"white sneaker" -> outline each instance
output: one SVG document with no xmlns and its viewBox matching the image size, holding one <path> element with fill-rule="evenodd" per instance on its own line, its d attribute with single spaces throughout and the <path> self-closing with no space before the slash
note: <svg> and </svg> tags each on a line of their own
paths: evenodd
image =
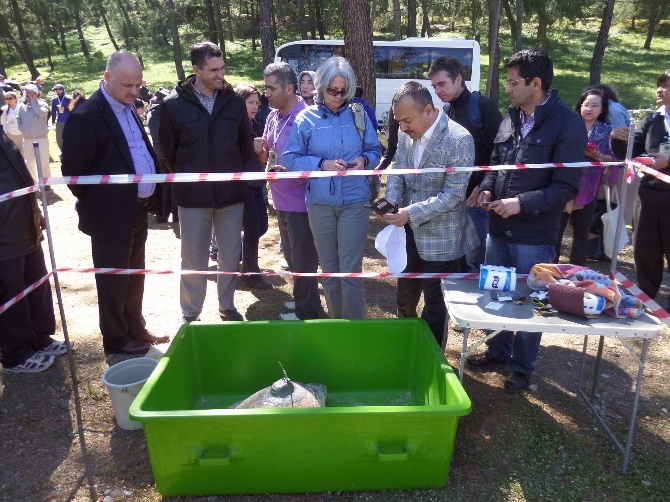
<svg viewBox="0 0 670 502">
<path fill-rule="evenodd" d="M 35 353 L 21 364 L 11 368 L 3 368 L 3 374 L 30 373 L 35 373 L 43 371 L 49 368 L 54 363 L 55 357 L 52 355 L 46 355 Z"/>
<path fill-rule="evenodd" d="M 66 343 L 54 340 L 46 347 L 36 352 L 39 354 L 47 356 L 57 356 L 62 355 L 66 353 L 68 348 Z M 71 349 L 74 342 L 70 341 L 69 345 Z"/>
<path fill-rule="evenodd" d="M 294 312 L 290 312 L 292 313 L 284 313 L 279 316 L 281 320 L 288 321 L 295 321 L 300 320 Z"/>
<path fill-rule="evenodd" d="M 278 264 L 281 270 L 289 271 L 289 266 L 284 256 L 280 256 L 279 261 L 278 259 Z"/>
<path fill-rule="evenodd" d="M 288 302 L 284 302 L 284 307 L 289 310 L 295 310 L 296 306 L 295 301 L 286 301 Z"/>
</svg>

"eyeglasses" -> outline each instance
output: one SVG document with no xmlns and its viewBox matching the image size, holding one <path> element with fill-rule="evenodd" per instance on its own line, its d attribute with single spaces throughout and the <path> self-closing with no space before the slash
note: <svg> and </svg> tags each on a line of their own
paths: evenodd
<svg viewBox="0 0 670 502">
<path fill-rule="evenodd" d="M 328 94 L 334 97 L 340 96 L 344 97 L 347 92 L 347 90 L 346 89 L 340 90 L 332 88 L 327 88 L 326 91 Z"/>
<path fill-rule="evenodd" d="M 511 86 L 513 87 L 517 85 L 517 84 L 522 81 L 520 80 L 511 79 L 506 81 L 506 86 Z M 522 80 L 526 82 L 526 84 L 527 86 L 529 82 L 533 80 L 533 78 L 522 78 Z"/>
<path fill-rule="evenodd" d="M 602 106 L 602 104 L 598 104 L 588 103 L 585 102 L 581 104 L 581 108 L 589 108 L 587 109 L 601 108 Z"/>
</svg>

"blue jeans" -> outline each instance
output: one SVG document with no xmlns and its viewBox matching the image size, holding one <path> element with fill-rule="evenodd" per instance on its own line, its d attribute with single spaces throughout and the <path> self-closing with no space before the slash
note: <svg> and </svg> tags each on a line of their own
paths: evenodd
<svg viewBox="0 0 670 502">
<path fill-rule="evenodd" d="M 309 222 L 323 272 L 331 272 L 353 273 L 362 272 L 362 263 L 370 216 L 369 210 L 363 206 L 364 202 L 340 206 L 335 206 L 311 204 L 307 206 Z M 355 278 L 324 278 L 323 283 L 324 293 L 330 318 L 357 319 L 366 318 L 366 303 L 363 279 Z"/>
<path fill-rule="evenodd" d="M 480 266 L 484 263 L 486 250 L 486 243 L 489 225 L 489 211 L 479 207 L 468 207 L 468 213 L 475 226 L 480 243 L 477 247 L 466 253 L 465 258 L 470 272 L 479 272 Z"/>
<path fill-rule="evenodd" d="M 530 374 L 534 371 L 534 362 L 538 355 L 542 332 L 523 332 L 501 331 L 500 333 L 486 342 L 490 353 L 497 359 L 503 362 L 510 361 L 510 368 L 514 371 Z M 506 243 L 488 234 L 486 248 L 486 264 L 515 267 L 518 274 L 527 274 L 536 263 L 552 263 L 555 255 L 555 245 L 537 245 Z"/>
</svg>

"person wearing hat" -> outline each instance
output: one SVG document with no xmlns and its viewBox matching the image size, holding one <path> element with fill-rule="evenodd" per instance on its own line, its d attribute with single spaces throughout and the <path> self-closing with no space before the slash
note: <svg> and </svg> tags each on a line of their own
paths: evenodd
<svg viewBox="0 0 670 502">
<path fill-rule="evenodd" d="M 7 137 L 15 143 L 22 156 L 23 154 L 23 136 L 18 126 L 17 118 L 18 114 L 18 99 L 17 95 L 14 91 L 4 92 L 0 91 L 6 104 L 1 107 L 2 113 L 0 119 L 0 123 Z"/>
<path fill-rule="evenodd" d="M 18 106 L 18 115 L 17 120 L 19 129 L 23 135 L 24 149 L 24 155 L 28 169 L 36 183 L 38 179 L 38 173 L 35 152 L 33 145 L 34 141 L 38 143 L 43 177 L 50 177 L 49 158 L 49 154 L 47 117 L 49 110 L 48 104 L 43 100 L 38 97 L 39 90 L 35 84 L 28 84 L 23 87 L 25 95 L 25 102 Z"/>
<path fill-rule="evenodd" d="M 53 89 L 57 95 L 52 101 L 51 106 L 51 114 L 52 126 L 56 126 L 56 139 L 58 147 L 62 150 L 62 141 L 63 130 L 69 114 L 68 108 L 71 100 L 71 98 L 65 94 L 65 87 L 61 84 L 56 84 Z"/>
</svg>

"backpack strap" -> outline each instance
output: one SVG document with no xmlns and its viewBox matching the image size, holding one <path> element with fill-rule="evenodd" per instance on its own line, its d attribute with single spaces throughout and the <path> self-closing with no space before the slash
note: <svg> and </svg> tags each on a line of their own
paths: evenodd
<svg viewBox="0 0 670 502">
<path fill-rule="evenodd" d="M 356 127 L 359 133 L 360 138 L 363 143 L 364 139 L 366 127 L 366 119 L 365 115 L 366 113 L 364 107 L 361 103 L 356 102 L 352 102 L 350 105 L 354 118 Z"/>
<path fill-rule="evenodd" d="M 482 115 L 480 107 L 480 94 L 477 90 L 471 93 L 468 102 L 468 112 L 469 118 L 471 122 L 479 131 L 482 140 L 487 149 L 490 149 L 491 146 L 484 136 L 484 132 L 483 131 L 484 127 Z"/>
</svg>

